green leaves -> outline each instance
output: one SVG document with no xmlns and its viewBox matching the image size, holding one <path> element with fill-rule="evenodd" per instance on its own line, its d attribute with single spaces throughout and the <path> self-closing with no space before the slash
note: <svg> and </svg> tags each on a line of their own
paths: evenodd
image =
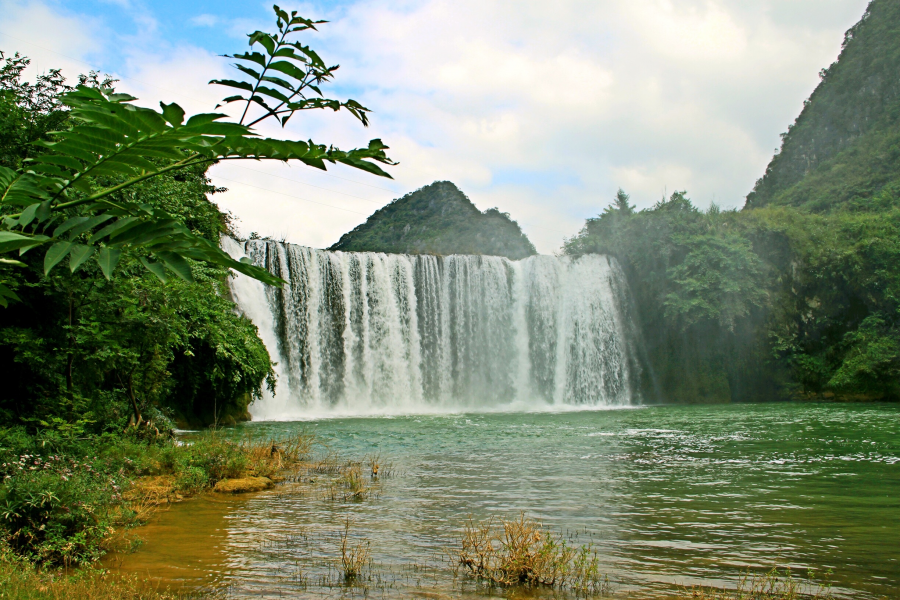
<svg viewBox="0 0 900 600">
<path fill-rule="evenodd" d="M 18 249 L 22 250 L 39 245 L 49 240 L 46 236 L 27 236 L 8 231 L 0 231 L 0 253 L 3 253 Z"/>
<path fill-rule="evenodd" d="M 46 276 L 58 263 L 62 261 L 72 248 L 73 244 L 72 242 L 63 241 L 54 244 L 46 251 L 44 262 L 44 275 Z"/>
<path fill-rule="evenodd" d="M 321 24 L 275 7 L 278 34 L 257 31 L 249 35 L 250 51 L 232 56 L 245 80 L 219 80 L 212 82 L 243 92 L 225 99 L 223 103 L 246 102 L 240 122 L 227 121 L 227 115 L 216 113 L 198 114 L 186 119 L 185 109 L 174 103 L 160 103 L 159 110 L 134 105 L 135 98 L 104 87 L 77 86 L 61 96 L 60 103 L 68 108 L 68 127 L 35 144 L 41 150 L 18 171 L 0 166 L 0 207 L 6 208 L 0 231 L 0 255 L 17 250 L 21 254 L 35 247 L 46 247 L 42 269 L 46 276 L 67 257 L 73 274 L 94 258 L 106 278 L 111 277 L 124 251 L 138 251 L 143 265 L 162 280 L 172 273 L 187 281 L 192 281 L 191 259 L 223 266 L 276 286 L 284 283 L 265 270 L 230 258 L 216 245 L 194 233 L 160 208 L 133 201 L 123 192 L 144 181 L 179 170 L 205 166 L 219 161 L 243 159 L 297 161 L 324 170 L 327 163 L 339 163 L 389 178 L 380 165 L 393 165 L 381 140 L 372 140 L 367 147 L 348 151 L 308 141 L 259 138 L 250 127 L 268 118 L 276 118 L 283 126 L 296 111 L 316 109 L 348 110 L 365 125 L 369 110 L 354 100 L 340 101 L 322 97 L 321 84 L 332 79 L 337 66 L 328 67 L 314 50 L 288 38 Z M 252 121 L 247 116 L 251 106 L 264 111 Z M 0 269 L 21 263 L 4 257 Z"/>
<path fill-rule="evenodd" d="M 326 21 L 314 21 L 300 17 L 296 12 L 287 13 L 277 6 L 272 7 L 276 13 L 278 34 L 256 31 L 248 36 L 251 49 L 258 45 L 265 53 L 255 51 L 225 56 L 241 61 L 232 66 L 248 77 L 249 81 L 227 79 L 210 81 L 210 83 L 238 89 L 249 93 L 225 98 L 223 104 L 239 101 L 246 102 L 240 123 L 248 119 L 250 110 L 255 104 L 264 110 L 262 115 L 248 122 L 251 126 L 267 118 L 277 118 L 283 127 L 296 111 L 328 108 L 337 111 L 344 107 L 365 126 L 368 122 L 368 109 L 352 99 L 343 102 L 322 97 L 321 86 L 332 79 L 339 66 L 328 67 L 316 52 L 298 42 L 287 40 L 292 34 L 312 29 Z M 273 71 L 287 77 L 273 76 Z"/>
<path fill-rule="evenodd" d="M 98 253 L 97 261 L 106 279 L 109 280 L 121 257 L 122 251 L 120 248 L 101 247 Z"/>
<path fill-rule="evenodd" d="M 181 125 L 184 121 L 185 112 L 181 107 L 173 103 L 168 105 L 161 102 L 160 105 L 162 108 L 163 116 L 170 125 L 175 126 Z"/>
<path fill-rule="evenodd" d="M 73 273 L 79 268 L 93 255 L 96 250 L 96 247 L 79 244 L 73 247 L 69 252 L 70 262 L 70 271 Z"/>
<path fill-rule="evenodd" d="M 0 283 L 0 307 L 6 308 L 11 300 L 17 302 L 21 301 L 14 291 L 4 284 Z"/>
<path fill-rule="evenodd" d="M 162 264 L 157 262 L 152 262 L 145 257 L 141 257 L 140 262 L 144 265 L 147 270 L 151 272 L 155 275 L 164 283 L 167 283 L 168 277 Z"/>
<path fill-rule="evenodd" d="M 193 277 L 190 265 L 181 255 L 173 252 L 159 252 L 157 255 L 169 269 L 182 279 L 189 282 L 193 281 Z"/>
</svg>

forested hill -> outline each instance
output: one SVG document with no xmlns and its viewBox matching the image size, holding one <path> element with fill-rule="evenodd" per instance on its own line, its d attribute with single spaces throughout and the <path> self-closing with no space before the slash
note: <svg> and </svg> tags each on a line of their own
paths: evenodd
<svg viewBox="0 0 900 600">
<path fill-rule="evenodd" d="M 873 0 L 862 19 L 847 32 L 839 60 L 820 72 L 821 83 L 804 105 L 804 109 L 784 137 L 781 151 L 773 158 L 765 173 L 748 196 L 746 207 L 753 208 L 769 205 L 801 206 L 817 212 L 826 211 L 850 202 L 865 210 L 865 204 L 874 201 L 886 186 L 900 185 L 900 3 L 895 0 Z"/>
<path fill-rule="evenodd" d="M 513 260 L 520 259 L 536 254 L 536 250 L 515 221 L 495 208 L 481 212 L 452 182 L 440 181 L 424 187 L 392 202 L 372 215 L 367 221 L 341 237 L 329 250 L 378 252 L 412 254 L 470 254 L 504 256 Z"/>
<path fill-rule="evenodd" d="M 791 399 L 900 400 L 900 1 L 873 0 L 859 23 L 849 31 L 839 61 L 821 73 L 824 79 L 809 100 L 742 211 L 697 208 L 682 190 L 646 210 L 637 211 L 623 190 L 599 216 L 588 220 L 580 234 L 566 241 L 566 254 L 602 253 L 615 256 L 623 266 L 633 294 L 648 357 L 658 386 L 658 396 L 668 401 L 701 402 Z"/>
</svg>

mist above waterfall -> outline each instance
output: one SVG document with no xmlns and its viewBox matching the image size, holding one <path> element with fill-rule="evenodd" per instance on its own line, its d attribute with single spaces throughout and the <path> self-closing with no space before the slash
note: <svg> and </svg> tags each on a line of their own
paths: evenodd
<svg viewBox="0 0 900 600">
<path fill-rule="evenodd" d="M 281 290 L 237 274 L 231 284 L 237 306 L 256 324 L 277 368 L 278 390 L 250 407 L 256 419 L 289 419 L 336 414 L 393 414 L 477 410 L 503 410 L 626 406 L 639 402 L 640 363 L 635 330 L 628 315 L 625 280 L 614 258 L 593 255 L 577 259 L 536 256 L 518 261 L 488 256 L 444 256 L 330 252 L 261 239 L 242 244 L 226 238 L 224 247 L 235 256 L 244 255 L 290 283 Z"/>
</svg>

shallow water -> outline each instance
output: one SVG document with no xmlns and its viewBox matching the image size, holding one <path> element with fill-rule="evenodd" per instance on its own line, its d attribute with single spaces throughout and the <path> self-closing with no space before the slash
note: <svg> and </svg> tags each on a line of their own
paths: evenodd
<svg viewBox="0 0 900 600">
<path fill-rule="evenodd" d="M 835 595 L 856 598 L 897 597 L 900 582 L 900 405 L 773 404 L 700 407 L 661 407 L 587 412 L 347 418 L 296 423 L 248 423 L 235 432 L 278 437 L 302 427 L 347 458 L 379 453 L 393 462 L 395 475 L 379 479 L 376 495 L 362 502 L 334 502 L 317 493 L 285 487 L 247 497 L 197 499 L 174 506 L 141 532 L 147 543 L 134 554 L 110 558 L 106 564 L 188 586 L 220 586 L 232 597 L 305 597 L 369 595 L 384 597 L 504 595 L 457 580 L 439 554 L 453 544 L 467 518 L 516 517 L 521 511 L 557 529 L 576 543 L 592 543 L 619 596 L 637 592 L 641 598 L 671 591 L 673 584 L 733 585 L 744 568 L 794 567 L 794 572 L 831 569 Z M 346 588 L 332 585 L 341 529 L 349 516 L 352 540 L 368 539 L 373 557 L 372 579 L 364 587 Z"/>
</svg>

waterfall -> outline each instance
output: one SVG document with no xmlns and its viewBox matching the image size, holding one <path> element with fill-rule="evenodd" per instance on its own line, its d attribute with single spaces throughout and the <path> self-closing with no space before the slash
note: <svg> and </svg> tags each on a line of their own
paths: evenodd
<svg viewBox="0 0 900 600">
<path fill-rule="evenodd" d="M 391 414 L 473 410 L 553 409 L 622 406 L 638 403 L 641 372 L 637 338 L 627 307 L 627 290 L 620 267 L 611 256 L 588 255 L 577 259 L 537 256 L 518 261 L 488 256 L 442 256 L 330 252 L 266 240 L 241 243 L 225 238 L 222 245 L 233 257 L 245 256 L 288 282 L 281 290 L 236 273 L 230 283 L 237 307 L 256 324 L 276 366 L 277 391 L 250 406 L 256 419 L 290 419 L 331 414 Z"/>
</svg>

